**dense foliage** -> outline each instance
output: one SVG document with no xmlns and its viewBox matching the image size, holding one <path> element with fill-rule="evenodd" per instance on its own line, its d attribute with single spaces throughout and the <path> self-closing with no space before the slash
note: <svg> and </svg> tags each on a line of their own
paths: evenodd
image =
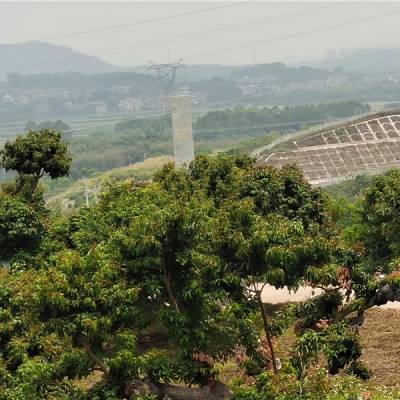
<svg viewBox="0 0 400 400">
<path fill-rule="evenodd" d="M 352 116 L 365 113 L 371 110 L 369 105 L 353 101 L 338 103 L 333 103 L 314 105 L 294 106 L 279 108 L 280 107 L 266 108 L 248 108 L 240 107 L 218 111 L 212 111 L 203 116 L 199 117 L 196 123 L 196 128 L 201 129 L 207 129 L 251 127 L 257 128 L 257 126 L 269 125 L 284 126 L 294 129 L 298 129 L 303 123 L 322 122 L 336 118 L 340 118 Z"/>
<path fill-rule="evenodd" d="M 212 158 L 199 156 L 187 169 L 177 170 L 169 164 L 155 175 L 153 182 L 138 184 L 132 181 L 110 182 L 104 186 L 99 204 L 79 210 L 69 218 L 51 213 L 43 207 L 40 189 L 33 196 L 6 188 L 0 195 L 0 231 L 1 257 L 11 264 L 0 271 L 0 400 L 51 399 L 101 400 L 170 398 L 175 399 L 273 399 L 292 400 L 353 399 L 364 391 L 356 376 L 366 380 L 370 373 L 360 362 L 361 347 L 356 328 L 362 321 L 365 309 L 400 296 L 397 268 L 396 223 L 398 216 L 396 199 L 399 176 L 396 171 L 375 179 L 365 198 L 359 223 L 366 229 L 373 226 L 364 242 L 353 244 L 341 238 L 332 204 L 321 190 L 311 188 L 298 168 L 290 165 L 278 170 L 271 167 L 258 169 L 251 158 L 220 156 Z M 262 302 L 262 289 L 267 286 L 296 288 L 306 283 L 323 289 L 324 293 L 306 302 L 271 312 Z M 3 159 L 12 161 L 18 173 L 35 176 L 38 170 L 52 172 L 36 153 L 37 168 L 25 169 L 26 152 L 8 152 Z M 53 154 L 61 154 L 58 172 L 68 173 L 66 146 L 58 141 L 60 135 L 46 131 L 43 137 L 55 146 Z M 389 250 L 385 261 L 389 275 L 377 277 L 377 263 L 383 259 L 368 243 L 374 238 Z M 232 393 L 220 380 L 226 367 L 234 359 L 241 377 L 232 382 Z M 296 340 L 283 354 L 277 354 L 276 341 L 287 329 L 294 329 Z M 348 374 L 349 378 L 331 378 L 340 372 Z M 388 394 L 377 393 L 374 399 L 390 398 Z M 8 144 L 8 151 L 22 142 Z M 35 143 L 41 136 L 29 136 Z"/>
</svg>

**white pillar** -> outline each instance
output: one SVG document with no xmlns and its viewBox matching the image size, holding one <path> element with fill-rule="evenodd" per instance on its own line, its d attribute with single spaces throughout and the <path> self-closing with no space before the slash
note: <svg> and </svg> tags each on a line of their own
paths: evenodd
<svg viewBox="0 0 400 400">
<path fill-rule="evenodd" d="M 172 123 L 174 147 L 175 164 L 177 168 L 187 165 L 194 160 L 194 149 L 193 136 L 192 119 L 191 96 L 185 95 L 179 96 L 170 96 L 170 104 Z"/>
</svg>

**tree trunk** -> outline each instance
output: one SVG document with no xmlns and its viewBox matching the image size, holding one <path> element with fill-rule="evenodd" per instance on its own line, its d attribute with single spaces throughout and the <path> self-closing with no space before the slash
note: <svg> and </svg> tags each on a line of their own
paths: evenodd
<svg viewBox="0 0 400 400">
<path fill-rule="evenodd" d="M 365 311 L 375 306 L 380 306 L 385 304 L 390 301 L 400 301 L 400 290 L 399 286 L 386 284 L 377 290 L 375 294 L 368 299 L 366 301 L 360 308 L 355 310 L 352 301 L 345 307 L 338 311 L 338 312 L 334 319 L 334 322 L 338 322 L 344 319 L 347 319 L 351 326 L 357 327 L 356 326 L 360 327 L 363 323 L 365 319 Z M 355 314 L 355 316 L 351 315 Z"/>
<path fill-rule="evenodd" d="M 278 373 L 278 369 L 276 357 L 271 335 L 269 329 L 266 312 L 265 311 L 264 306 L 262 301 L 261 292 L 259 289 L 256 293 L 256 298 L 257 296 L 258 303 L 260 310 L 262 316 L 264 329 L 266 338 L 269 348 L 271 355 L 272 362 L 274 373 L 276 374 Z"/>
<path fill-rule="evenodd" d="M 229 400 L 234 396 L 227 386 L 218 380 L 212 388 L 207 386 L 196 388 L 167 384 L 157 384 L 147 379 L 144 381 L 135 381 L 131 383 L 130 394 L 140 395 L 151 394 L 155 395 L 159 400 L 167 398 L 173 400 Z"/>
<path fill-rule="evenodd" d="M 108 376 L 108 372 L 109 372 L 106 366 L 102 360 L 93 352 L 88 343 L 86 343 L 84 339 L 80 338 L 81 343 L 82 345 L 89 357 L 92 361 L 98 368 L 100 370 L 104 373 L 105 376 Z"/>
<path fill-rule="evenodd" d="M 180 309 L 177 302 L 172 289 L 171 278 L 170 274 L 168 273 L 164 264 L 163 262 L 163 279 L 164 283 L 167 293 L 169 299 L 172 305 L 177 312 L 180 313 Z"/>
<path fill-rule="evenodd" d="M 30 200 L 32 200 L 36 190 L 39 183 L 39 179 L 40 180 L 42 176 L 43 178 L 44 173 L 42 170 L 40 173 L 33 176 L 32 178 L 30 190 Z"/>
</svg>

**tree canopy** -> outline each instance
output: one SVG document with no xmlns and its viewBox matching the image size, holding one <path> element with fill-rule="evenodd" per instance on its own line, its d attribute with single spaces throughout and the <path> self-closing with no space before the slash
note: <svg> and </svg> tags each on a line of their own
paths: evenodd
<svg viewBox="0 0 400 400">
<path fill-rule="evenodd" d="M 28 185 L 28 195 L 32 198 L 37 188 L 40 178 L 47 175 L 52 179 L 56 179 L 68 175 L 71 161 L 71 157 L 66 144 L 62 142 L 60 133 L 49 129 L 44 129 L 39 131 L 30 131 L 24 136 L 18 136 L 14 142 L 7 142 L 4 147 L 0 152 L 0 166 L 7 171 L 16 171 L 19 177 L 19 181 L 17 187 L 17 193 L 21 192 Z"/>
<path fill-rule="evenodd" d="M 399 177 L 393 172 L 375 179 L 365 198 L 363 224 L 375 225 L 365 243 L 349 244 L 340 236 L 327 195 L 320 189 L 312 188 L 296 166 L 257 168 L 252 158 L 221 155 L 214 157 L 199 157 L 186 169 L 176 169 L 171 163 L 159 171 L 151 182 L 139 184 L 129 180 L 104 184 L 99 204 L 80 209 L 70 218 L 39 212 L 35 204 L 18 195 L 4 194 L 0 195 L 0 244 L 14 257 L 9 268 L 0 271 L 0 400 L 61 399 L 98 400 L 171 398 L 176 399 L 247 399 L 320 400 L 328 398 L 334 385 L 318 364 L 323 353 L 329 374 L 344 372 L 366 379 L 370 372 L 360 363 L 361 347 L 356 328 L 361 324 L 366 308 L 400 297 L 396 258 L 396 183 Z M 262 294 L 265 287 L 296 289 L 305 284 L 322 289 L 322 294 L 304 303 L 270 311 L 263 302 Z M 375 236 L 388 246 L 390 273 L 383 277 L 376 277 L 371 265 L 382 256 L 366 245 Z M 221 372 L 234 359 L 244 378 L 229 388 L 220 380 Z M 277 339 L 288 328 L 294 328 L 296 340 L 284 355 L 276 346 Z M 81 383 L 86 378 L 94 382 L 84 389 Z M 36 169 L 23 172 L 35 174 Z M 27 251 L 32 257 L 22 257 Z"/>
</svg>

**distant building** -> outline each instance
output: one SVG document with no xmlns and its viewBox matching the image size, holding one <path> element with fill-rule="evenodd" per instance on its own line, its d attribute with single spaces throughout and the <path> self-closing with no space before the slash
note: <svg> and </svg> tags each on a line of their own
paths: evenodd
<svg viewBox="0 0 400 400">
<path fill-rule="evenodd" d="M 142 109 L 143 105 L 142 99 L 138 98 L 124 98 L 126 99 L 122 99 L 119 103 L 119 107 L 123 112 L 127 112 L 134 111 Z"/>
<path fill-rule="evenodd" d="M 98 102 L 96 103 L 95 104 L 95 110 L 96 114 L 104 114 L 108 112 L 108 107 L 107 103 L 103 102 Z"/>
</svg>

